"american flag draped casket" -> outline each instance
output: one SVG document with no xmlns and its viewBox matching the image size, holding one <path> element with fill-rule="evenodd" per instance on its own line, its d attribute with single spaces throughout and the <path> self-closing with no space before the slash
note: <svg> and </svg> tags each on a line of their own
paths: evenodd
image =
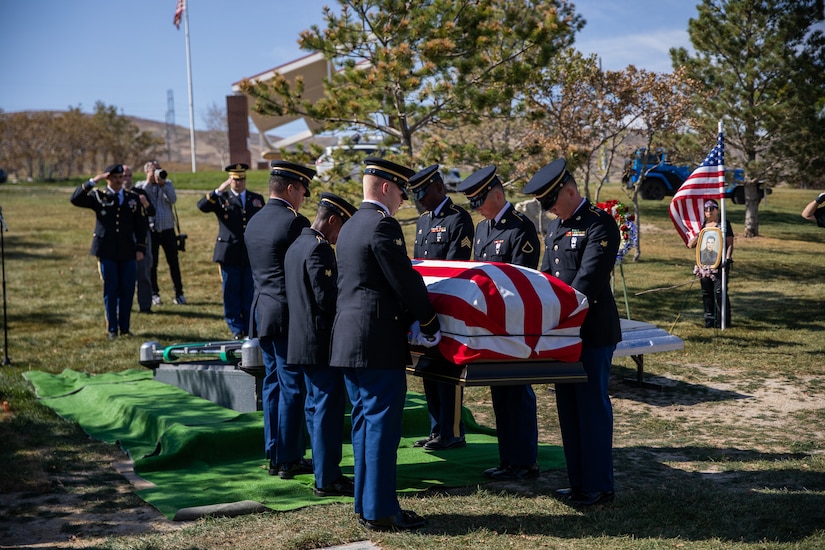
<svg viewBox="0 0 825 550">
<path fill-rule="evenodd" d="M 504 263 L 432 260 L 413 260 L 413 266 L 422 276 L 427 287 L 430 299 L 439 317 L 442 334 L 439 350 L 444 357 L 458 365 L 464 365 L 471 362 L 534 359 L 574 362 L 579 360 L 581 351 L 580 329 L 588 308 L 587 297 L 555 277 L 529 268 Z"/>
</svg>

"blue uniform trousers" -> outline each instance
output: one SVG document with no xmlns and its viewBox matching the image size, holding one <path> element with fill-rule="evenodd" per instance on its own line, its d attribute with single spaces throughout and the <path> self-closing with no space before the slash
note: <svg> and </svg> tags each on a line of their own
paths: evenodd
<svg viewBox="0 0 825 550">
<path fill-rule="evenodd" d="M 233 335 L 240 334 L 246 334 L 249 323 L 249 318 L 254 290 L 254 283 L 250 266 L 229 266 L 222 263 L 220 265 L 222 280 L 222 291 L 225 320 L 229 329 Z"/>
<path fill-rule="evenodd" d="M 423 383 L 431 425 L 430 433 L 435 434 L 443 440 L 447 440 L 465 436 L 465 427 L 461 417 L 461 408 L 463 400 L 463 388 L 457 385 L 425 379 Z"/>
<path fill-rule="evenodd" d="M 537 407 L 535 393 L 530 385 L 490 386 L 491 393 L 496 422 L 496 431 L 498 440 L 500 463 L 504 465 L 517 466 L 531 466 L 537 462 L 538 444 Z"/>
<path fill-rule="evenodd" d="M 588 382 L 556 385 L 556 400 L 570 487 L 576 490 L 587 492 L 610 492 L 614 490 L 612 447 L 613 421 L 612 408 L 608 393 L 608 385 L 613 353 L 616 345 L 591 348 L 583 348 L 581 358 Z"/>
<path fill-rule="evenodd" d="M 307 393 L 307 382 L 303 367 L 278 363 L 277 368 L 277 375 L 279 388 L 278 409 L 278 427 L 276 437 L 277 441 L 275 459 L 277 463 L 284 464 L 297 461 L 304 457 L 307 446 L 308 434 L 312 432 L 311 422 L 314 406 L 312 402 L 313 396 Z M 305 413 L 305 408 L 309 410 L 309 414 Z"/>
<path fill-rule="evenodd" d="M 136 260 L 112 260 L 100 258 L 99 263 L 100 274 L 103 281 L 103 297 L 109 333 L 126 333 L 130 331 L 130 318 L 135 289 L 137 263 Z"/>
<path fill-rule="evenodd" d="M 399 513 L 400 509 L 396 493 L 396 471 L 397 451 L 402 431 L 402 418 L 406 394 L 406 375 L 404 369 L 385 369 L 345 368 L 344 373 L 345 384 L 352 406 L 351 418 L 352 424 L 352 442 L 354 457 L 354 511 L 368 520 L 377 520 Z"/>
<path fill-rule="evenodd" d="M 264 433 L 266 457 L 275 462 L 276 457 L 276 445 L 278 433 L 278 415 L 280 390 L 278 378 L 277 366 L 286 363 L 288 337 L 284 336 L 279 338 L 260 338 L 259 341 L 265 368 L 265 375 L 263 380 L 261 393 L 264 422 Z"/>
<path fill-rule="evenodd" d="M 307 426 L 311 427 L 310 438 L 316 487 L 321 488 L 329 486 L 340 478 L 342 474 L 341 467 L 346 391 L 342 372 L 340 368 L 317 365 L 310 366 L 304 365 L 307 381 L 307 390 L 315 410 L 305 410 L 307 417 Z"/>
</svg>

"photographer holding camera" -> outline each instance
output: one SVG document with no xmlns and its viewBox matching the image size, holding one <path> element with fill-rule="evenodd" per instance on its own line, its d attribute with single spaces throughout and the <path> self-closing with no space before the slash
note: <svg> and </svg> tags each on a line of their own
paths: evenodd
<svg viewBox="0 0 825 550">
<path fill-rule="evenodd" d="M 151 276 L 152 289 L 153 293 L 152 300 L 153 305 L 162 305 L 157 275 L 160 248 L 162 247 L 169 269 L 175 292 L 174 303 L 181 305 L 186 304 L 182 282 L 178 256 L 178 245 L 175 230 L 175 218 L 173 207 L 176 201 L 176 193 L 172 182 L 167 179 L 167 172 L 162 169 L 158 161 L 147 161 L 144 166 L 147 180 L 137 183 L 136 187 L 145 190 L 155 208 L 155 217 L 150 219 L 152 259 Z"/>
</svg>

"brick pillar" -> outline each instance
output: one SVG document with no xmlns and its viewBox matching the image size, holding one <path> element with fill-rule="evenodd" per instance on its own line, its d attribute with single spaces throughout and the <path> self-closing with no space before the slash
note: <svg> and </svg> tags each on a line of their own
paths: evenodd
<svg viewBox="0 0 825 550">
<path fill-rule="evenodd" d="M 243 163 L 251 166 L 251 154 L 249 150 L 248 143 L 250 135 L 249 129 L 247 96 L 239 94 L 226 96 L 227 116 L 229 144 L 229 158 L 230 164 Z"/>
</svg>

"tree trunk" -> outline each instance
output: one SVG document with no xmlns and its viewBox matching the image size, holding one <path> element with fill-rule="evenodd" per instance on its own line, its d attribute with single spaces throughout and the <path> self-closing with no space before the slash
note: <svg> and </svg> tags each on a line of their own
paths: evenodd
<svg viewBox="0 0 825 550">
<path fill-rule="evenodd" d="M 745 183 L 745 199 L 746 203 L 744 224 L 745 224 L 743 236 L 747 238 L 759 236 L 759 225 L 758 208 L 760 200 L 759 191 L 758 187 L 755 181 L 749 181 Z"/>
</svg>

